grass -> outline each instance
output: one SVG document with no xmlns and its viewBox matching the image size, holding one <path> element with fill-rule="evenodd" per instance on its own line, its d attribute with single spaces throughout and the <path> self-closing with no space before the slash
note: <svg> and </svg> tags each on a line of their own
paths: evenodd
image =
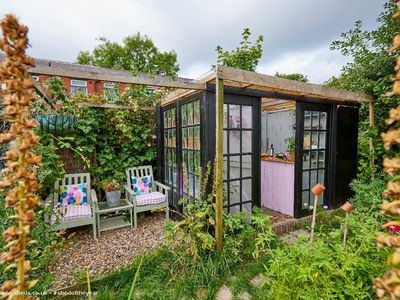
<svg viewBox="0 0 400 300">
<path fill-rule="evenodd" d="M 250 283 L 251 279 L 264 271 L 264 265 L 268 262 L 268 257 L 263 257 L 257 261 L 249 260 L 244 260 L 235 265 L 225 253 L 217 252 L 210 255 L 195 262 L 190 262 L 188 258 L 184 257 L 178 257 L 176 251 L 163 247 L 145 256 L 135 288 L 135 293 L 133 299 L 215 299 L 215 296 L 220 287 L 224 284 L 228 285 L 234 294 L 238 295 L 242 292 L 246 291 L 256 299 L 262 299 L 262 291 L 253 287 Z M 99 285 L 93 284 L 92 289 L 97 291 L 97 295 L 95 299 L 127 299 L 129 294 L 130 285 L 137 269 L 139 261 L 135 261 L 132 267 L 123 269 L 104 278 Z"/>
</svg>

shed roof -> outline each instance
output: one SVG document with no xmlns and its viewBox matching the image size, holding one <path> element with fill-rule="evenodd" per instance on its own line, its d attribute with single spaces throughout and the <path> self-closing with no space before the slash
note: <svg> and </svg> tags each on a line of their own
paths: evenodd
<svg viewBox="0 0 400 300">
<path fill-rule="evenodd" d="M 209 74 L 204 76 L 195 82 L 202 84 L 215 83 L 217 78 L 223 80 L 225 86 L 237 87 L 246 90 L 256 90 L 268 92 L 276 92 L 282 95 L 301 97 L 310 97 L 331 100 L 341 102 L 366 103 L 373 102 L 373 97 L 366 94 L 337 89 L 318 84 L 307 83 L 291 80 L 254 72 L 223 66 L 217 66 L 216 70 Z M 169 94 L 162 100 L 161 104 L 166 105 L 188 95 L 192 94 L 197 91 L 178 90 Z"/>
</svg>

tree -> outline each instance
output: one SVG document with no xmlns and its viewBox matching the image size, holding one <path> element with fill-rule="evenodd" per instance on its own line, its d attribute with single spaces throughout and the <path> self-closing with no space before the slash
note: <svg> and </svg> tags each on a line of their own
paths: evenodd
<svg viewBox="0 0 400 300">
<path fill-rule="evenodd" d="M 122 70 L 131 71 L 134 73 L 143 73 L 155 75 L 163 75 L 175 78 L 179 70 L 179 66 L 177 62 L 177 55 L 173 50 L 168 52 L 160 52 L 151 39 L 146 35 L 137 34 L 125 37 L 122 44 L 110 41 L 103 37 L 99 38 L 100 45 L 96 46 L 92 52 L 82 51 L 78 54 L 77 63 L 117 69 Z"/>
<path fill-rule="evenodd" d="M 396 10 L 396 4 L 388 0 L 377 20 L 379 25 L 377 29 L 368 31 L 363 29 L 361 21 L 356 21 L 353 29 L 341 34 L 341 39 L 331 43 L 331 49 L 341 51 L 342 55 L 351 57 L 352 61 L 344 66 L 340 77 L 333 77 L 325 83 L 326 85 L 337 88 L 366 93 L 375 97 L 375 129 L 369 128 L 368 119 L 368 104 L 361 105 L 360 113 L 359 140 L 359 155 L 360 153 L 359 165 L 360 177 L 364 179 L 370 178 L 369 174 L 375 170 L 369 170 L 369 162 L 373 156 L 377 159 L 376 170 L 380 170 L 382 159 L 385 154 L 379 133 L 386 130 L 386 125 L 384 121 L 387 116 L 387 111 L 394 106 L 400 103 L 400 97 L 388 97 L 384 95 L 392 89 L 392 83 L 390 79 L 393 73 L 393 69 L 395 62 L 395 55 L 387 51 L 392 45 L 392 40 L 400 26 L 400 20 L 390 18 Z M 376 151 L 370 152 L 368 146 L 368 141 L 372 136 Z"/>
<path fill-rule="evenodd" d="M 257 39 L 253 45 L 249 39 L 251 35 L 249 28 L 245 28 L 242 33 L 242 40 L 239 47 L 234 50 L 228 51 L 224 50 L 219 44 L 216 48 L 217 56 L 217 63 L 222 65 L 241 69 L 249 71 L 255 71 L 263 52 L 262 48 L 263 36 L 260 35 Z"/>
<path fill-rule="evenodd" d="M 304 75 L 299 73 L 285 74 L 277 72 L 276 72 L 274 76 L 276 77 L 283 78 L 291 80 L 293 80 L 301 82 L 307 82 L 309 81 L 307 75 Z"/>
</svg>

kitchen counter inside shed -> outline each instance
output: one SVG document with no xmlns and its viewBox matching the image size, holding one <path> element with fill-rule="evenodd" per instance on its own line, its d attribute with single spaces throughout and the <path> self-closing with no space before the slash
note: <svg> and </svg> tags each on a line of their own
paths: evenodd
<svg viewBox="0 0 400 300">
<path fill-rule="evenodd" d="M 262 206 L 292 216 L 294 215 L 294 171 L 295 165 L 293 161 L 286 160 L 268 157 L 263 157 L 261 160 L 261 202 Z"/>
</svg>

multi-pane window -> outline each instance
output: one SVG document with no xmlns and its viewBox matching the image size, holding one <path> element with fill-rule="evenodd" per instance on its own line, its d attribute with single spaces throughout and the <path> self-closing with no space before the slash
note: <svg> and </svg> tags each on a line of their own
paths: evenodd
<svg viewBox="0 0 400 300">
<path fill-rule="evenodd" d="M 104 95 L 110 97 L 116 97 L 117 95 L 117 87 L 116 83 L 106 82 L 104 84 Z"/>
<path fill-rule="evenodd" d="M 176 114 L 176 108 L 172 108 L 165 111 L 163 116 L 164 120 L 164 172 L 165 182 L 172 190 L 172 204 L 175 204 L 175 201 L 177 201 L 177 165 L 176 152 L 177 143 Z"/>
<path fill-rule="evenodd" d="M 314 200 L 312 192 L 309 190 L 317 183 L 325 184 L 326 159 L 327 131 L 327 112 L 321 111 L 304 110 L 304 130 L 302 154 L 303 158 L 302 165 L 302 209 L 312 209 Z M 319 202 L 323 203 L 324 194 L 319 198 Z"/>
<path fill-rule="evenodd" d="M 243 210 L 247 211 L 251 211 L 252 207 L 252 193 L 253 173 L 252 167 L 253 145 L 253 131 L 252 124 L 253 120 L 252 106 L 248 105 L 224 104 L 224 169 L 223 173 L 224 179 L 224 206 L 227 213 L 235 213 Z"/>
<path fill-rule="evenodd" d="M 71 95 L 81 94 L 86 95 L 87 95 L 87 81 L 83 80 L 79 80 L 71 79 L 70 84 Z"/>
<path fill-rule="evenodd" d="M 191 197 L 197 198 L 199 196 L 200 184 L 199 172 L 200 162 L 200 149 L 201 145 L 200 122 L 200 100 L 195 100 L 182 105 L 181 108 L 181 119 L 182 127 L 181 125 L 182 149 L 182 167 L 186 169 L 188 178 L 183 180 L 183 194 L 186 195 L 188 191 Z"/>
</svg>

